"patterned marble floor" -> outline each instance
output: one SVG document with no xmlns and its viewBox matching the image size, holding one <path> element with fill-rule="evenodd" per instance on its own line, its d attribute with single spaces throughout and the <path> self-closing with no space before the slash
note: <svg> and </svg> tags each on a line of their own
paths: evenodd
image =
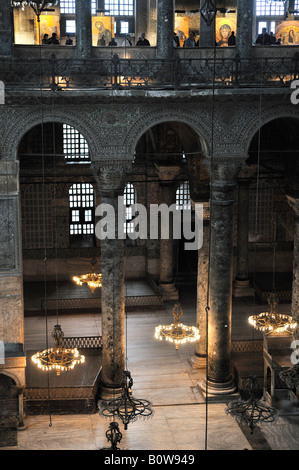
<svg viewBox="0 0 299 470">
<path fill-rule="evenodd" d="M 299 415 L 281 416 L 275 424 L 259 426 L 252 436 L 248 429 L 239 426 L 235 419 L 225 413 L 226 403 L 206 403 L 198 387 L 205 375 L 205 370 L 193 370 L 189 361 L 194 353 L 194 344 L 181 345 L 177 351 L 171 344 L 155 340 L 154 335 L 155 326 L 172 321 L 171 306 L 166 310 L 131 312 L 126 316 L 127 338 L 126 348 L 127 366 L 134 380 L 132 391 L 135 397 L 147 399 L 153 403 L 154 416 L 147 421 L 139 420 L 129 425 L 126 431 L 120 425 L 123 435 L 119 448 L 126 450 L 155 450 L 184 451 L 215 450 L 280 450 L 299 450 Z M 18 432 L 17 446 L 3 447 L 0 450 L 98 450 L 108 445 L 105 435 L 109 422 L 96 413 L 89 415 L 76 415 L 28 416 L 25 421 L 26 429 Z M 68 315 L 59 319 L 67 336 L 97 334 L 101 334 L 101 321 L 99 315 L 80 315 Z M 252 300 L 235 300 L 233 308 L 233 338 L 252 338 L 252 331 L 247 322 L 248 312 L 252 312 Z M 43 318 L 29 317 L 25 319 L 25 341 L 27 349 L 37 349 L 45 345 L 45 327 Z M 195 323 L 195 298 L 187 291 L 182 296 L 181 301 L 184 311 L 182 322 L 190 325 Z M 57 319 L 49 317 L 49 332 Z M 284 304 L 283 308 L 286 313 L 290 307 Z M 258 310 L 265 306 L 255 306 Z"/>
</svg>

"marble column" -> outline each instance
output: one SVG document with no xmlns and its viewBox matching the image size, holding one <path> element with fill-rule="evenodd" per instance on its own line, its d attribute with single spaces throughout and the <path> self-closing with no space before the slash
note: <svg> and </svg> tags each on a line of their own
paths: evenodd
<svg viewBox="0 0 299 470">
<path fill-rule="evenodd" d="M 203 15 L 200 15 L 199 46 L 202 47 L 214 47 L 215 45 L 215 18 L 213 21 L 210 26 L 208 25 L 202 16 Z M 200 8 L 202 8 L 205 2 L 205 0 L 201 0 L 200 3 Z"/>
<path fill-rule="evenodd" d="M 293 261 L 293 276 L 292 291 L 291 312 L 292 316 L 293 316 L 299 320 L 299 259 L 299 198 L 295 198 L 288 195 L 287 198 L 290 205 L 294 210 L 295 214 L 294 235 Z"/>
<path fill-rule="evenodd" d="M 12 55 L 13 47 L 13 9 L 11 6 L 11 0 L 2 0 L 0 4 L 0 55 Z"/>
<path fill-rule="evenodd" d="M 171 58 L 173 54 L 173 43 L 174 21 L 174 0 L 157 0 L 157 57 L 163 59 Z"/>
<path fill-rule="evenodd" d="M 253 3 L 253 0 L 238 0 L 237 7 L 237 20 L 236 43 L 236 52 L 242 57 L 248 57 L 250 54 L 253 41 L 252 34 Z"/>
<path fill-rule="evenodd" d="M 210 224 L 209 220 L 210 216 L 209 203 L 203 203 L 203 245 L 198 251 L 197 285 L 197 327 L 199 330 L 200 339 L 196 344 L 196 349 L 194 355 L 190 360 L 191 364 L 194 369 L 205 368 L 206 366 L 206 337 L 207 321 L 206 308 L 208 304 L 208 298 L 207 300 L 208 290 L 209 264 L 209 250 L 210 228 Z"/>
<path fill-rule="evenodd" d="M 169 220 L 169 238 L 165 239 L 160 238 L 160 273 L 159 286 L 162 292 L 163 298 L 166 300 L 178 300 L 179 298 L 178 292 L 174 284 L 174 256 L 173 225 L 173 220 Z M 179 172 L 179 167 L 164 167 L 161 166 L 157 167 L 160 180 L 161 195 L 160 204 L 165 204 L 170 208 L 175 202 L 176 185 L 175 178 Z"/>
<path fill-rule="evenodd" d="M 101 264 L 102 280 L 101 297 L 102 319 L 102 360 L 101 383 L 101 398 L 106 399 L 111 398 L 120 391 L 120 383 L 125 367 L 125 297 L 124 274 L 124 238 L 118 232 L 118 197 L 123 195 L 125 185 L 126 171 L 128 167 L 124 162 L 115 162 L 106 163 L 102 162 L 93 162 L 91 166 L 97 183 L 101 198 L 101 204 L 107 204 L 114 209 L 115 215 L 114 239 L 109 237 L 101 239 Z M 119 227 L 123 226 L 123 222 Z"/>
<path fill-rule="evenodd" d="M 4 346 L 4 358 L 0 358 L 0 373 L 6 373 L 14 378 L 18 386 L 25 386 L 25 376 L 26 356 L 24 350 L 24 316 L 23 293 L 22 258 L 20 216 L 19 179 L 18 175 L 19 171 L 18 164 L 14 162 L 1 160 L 0 163 L 0 218 L 1 222 L 0 243 L 0 340 Z"/>
<path fill-rule="evenodd" d="M 210 209 L 210 222 L 211 226 L 210 237 L 210 293 L 209 297 L 210 303 L 210 309 L 208 315 L 208 358 L 207 377 L 201 385 L 202 392 L 212 395 L 227 395 L 233 393 L 236 389 L 231 368 L 231 334 L 232 312 L 232 286 L 233 264 L 233 237 L 234 209 L 237 175 L 240 170 L 243 160 L 236 158 L 228 159 L 219 162 L 215 161 L 212 170 L 210 165 L 211 184 Z"/>
<path fill-rule="evenodd" d="M 248 241 L 249 219 L 249 190 L 250 180 L 238 180 L 238 205 L 237 228 L 237 269 L 233 289 L 233 295 L 236 297 L 241 297 L 254 296 L 254 290 L 250 285 L 248 269 Z"/>
<path fill-rule="evenodd" d="M 91 13 L 91 1 L 76 0 L 75 6 L 76 10 L 76 58 L 87 58 L 91 56 L 92 40 Z"/>
</svg>

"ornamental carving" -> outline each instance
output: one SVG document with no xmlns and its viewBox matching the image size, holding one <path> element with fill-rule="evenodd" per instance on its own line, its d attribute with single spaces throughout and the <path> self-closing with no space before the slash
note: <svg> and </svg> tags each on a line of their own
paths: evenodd
<svg viewBox="0 0 299 470">
<path fill-rule="evenodd" d="M 98 186 L 99 190 L 101 194 L 108 192 L 111 196 L 115 192 L 123 192 L 125 186 L 126 178 L 127 173 L 131 170 L 131 162 L 126 162 L 118 160 L 113 161 L 102 162 L 92 162 L 91 167 Z"/>
</svg>

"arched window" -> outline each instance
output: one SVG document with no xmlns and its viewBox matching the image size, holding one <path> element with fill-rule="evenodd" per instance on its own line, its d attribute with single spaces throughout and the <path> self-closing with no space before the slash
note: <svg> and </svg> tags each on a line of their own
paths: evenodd
<svg viewBox="0 0 299 470">
<path fill-rule="evenodd" d="M 124 203 L 126 207 L 126 209 L 125 216 L 126 220 L 124 224 L 124 233 L 128 234 L 134 232 L 134 224 L 132 221 L 133 216 L 132 212 L 132 208 L 131 206 L 136 203 L 136 192 L 134 188 L 133 184 L 128 182 L 125 187 L 124 192 Z"/>
<path fill-rule="evenodd" d="M 189 181 L 185 181 L 179 186 L 176 192 L 176 209 L 179 210 L 190 210 L 191 208 L 191 203 L 190 192 Z"/>
<path fill-rule="evenodd" d="M 70 218 L 69 231 L 71 244 L 78 242 L 79 246 L 85 243 L 89 246 L 93 244 L 94 236 L 94 228 L 95 224 L 94 217 L 94 190 L 92 185 L 88 183 L 74 183 L 69 190 L 69 202 Z"/>
</svg>

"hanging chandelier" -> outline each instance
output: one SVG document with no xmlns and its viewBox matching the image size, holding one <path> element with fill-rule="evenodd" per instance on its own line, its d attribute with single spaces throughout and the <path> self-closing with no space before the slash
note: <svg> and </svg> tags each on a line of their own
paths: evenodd
<svg viewBox="0 0 299 470">
<path fill-rule="evenodd" d="M 117 444 L 121 441 L 122 437 L 122 433 L 120 432 L 118 423 L 114 421 L 113 420 L 110 424 L 108 429 L 105 434 L 108 441 L 109 442 L 111 443 L 111 447 L 106 448 L 102 448 L 99 450 L 106 450 L 104 451 L 111 450 L 120 450 L 117 446 Z"/>
<path fill-rule="evenodd" d="M 125 431 L 127 428 L 128 424 L 135 421 L 139 418 L 150 418 L 153 414 L 150 402 L 143 399 L 137 399 L 133 397 L 131 389 L 133 385 L 133 380 L 129 371 L 125 369 L 121 382 L 122 391 L 121 396 L 111 400 L 102 400 L 100 407 L 100 414 L 107 418 L 119 419 L 123 422 Z"/>
<path fill-rule="evenodd" d="M 236 401 L 229 403 L 225 411 L 232 416 L 235 417 L 238 422 L 248 425 L 250 429 L 250 433 L 253 434 L 254 429 L 257 424 L 262 423 L 271 423 L 275 421 L 278 417 L 278 413 L 276 409 L 272 407 L 269 407 L 261 403 L 257 397 L 258 389 L 258 385 L 255 376 L 251 376 L 246 386 L 246 390 L 249 394 L 248 400 L 244 401 Z"/>
<path fill-rule="evenodd" d="M 267 334 L 271 333 L 274 334 L 280 334 L 286 331 L 294 330 L 297 326 L 297 323 L 293 317 L 289 315 L 277 313 L 276 309 L 279 301 L 277 294 L 271 293 L 267 300 L 270 307 L 270 312 L 263 312 L 257 315 L 250 316 L 248 319 L 249 323 L 256 329 L 266 333 Z"/>
<path fill-rule="evenodd" d="M 56 324 L 52 333 L 52 336 L 56 343 L 53 348 L 47 349 L 41 352 L 37 352 L 31 359 L 42 371 L 47 371 L 56 370 L 59 376 L 61 371 L 65 371 L 73 369 L 75 365 L 80 364 L 85 362 L 85 356 L 80 355 L 79 351 L 75 348 L 71 349 L 67 349 L 62 347 L 62 342 L 64 335 L 60 325 Z"/>
<path fill-rule="evenodd" d="M 30 6 L 34 11 L 37 17 L 37 19 L 39 22 L 41 13 L 45 11 L 54 11 L 49 9 L 49 7 L 52 7 L 58 5 L 58 0 L 48 0 L 50 1 L 44 0 L 36 1 L 26 0 L 22 0 L 18 1 L 14 0 L 11 0 L 11 6 L 14 7 L 22 7 L 23 11 L 25 6 Z"/>
<path fill-rule="evenodd" d="M 102 287 L 102 274 L 100 273 L 96 273 L 96 269 L 95 268 L 96 264 L 96 260 L 94 258 L 91 263 L 92 265 L 92 272 L 79 276 L 75 276 L 73 277 L 73 281 L 78 285 L 82 286 L 83 284 L 87 284 L 90 289 L 92 294 L 94 294 L 95 289 L 98 288 Z"/>
<path fill-rule="evenodd" d="M 200 338 L 199 331 L 196 327 L 192 326 L 186 326 L 180 322 L 180 318 L 183 313 L 182 309 L 180 305 L 176 304 L 173 309 L 173 314 L 174 320 L 172 324 L 168 325 L 160 325 L 155 328 L 155 338 L 161 340 L 165 339 L 165 340 L 175 344 L 177 351 L 179 346 L 179 345 L 188 342 L 197 342 Z"/>
</svg>

